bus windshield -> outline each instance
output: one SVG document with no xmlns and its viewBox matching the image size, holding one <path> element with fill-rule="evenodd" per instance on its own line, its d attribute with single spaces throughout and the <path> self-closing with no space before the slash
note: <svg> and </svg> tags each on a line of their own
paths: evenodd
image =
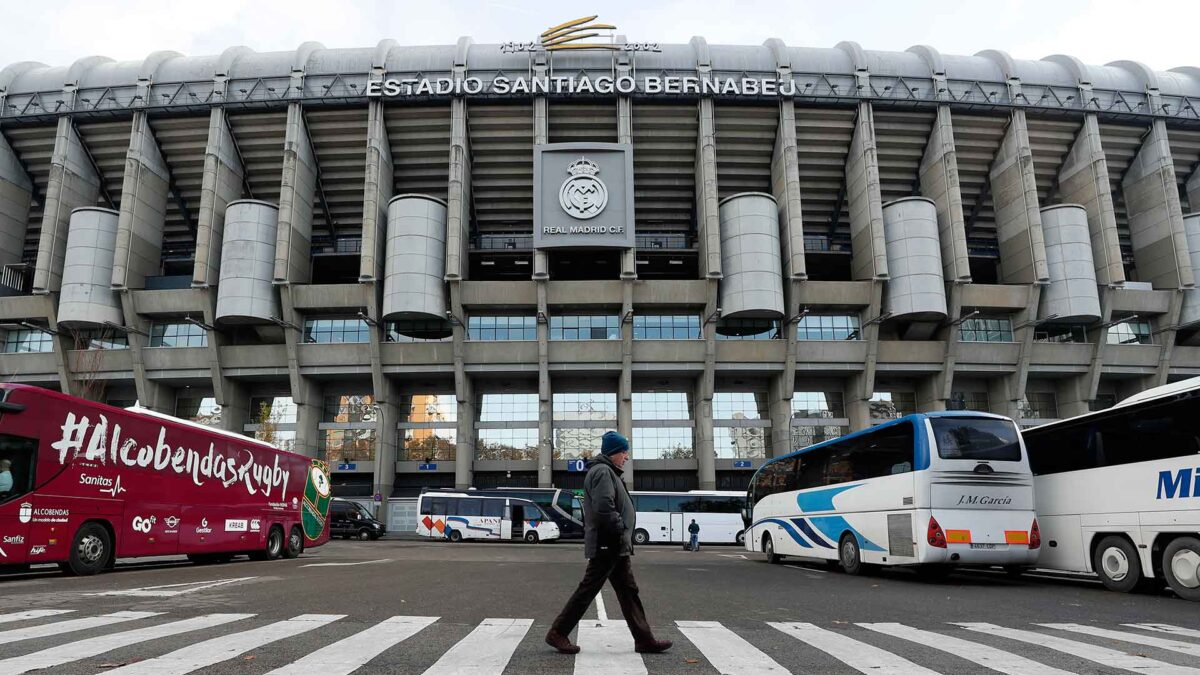
<svg viewBox="0 0 1200 675">
<path fill-rule="evenodd" d="M 1007 420 L 984 418 L 936 417 L 930 419 L 939 455 L 941 459 L 959 459 L 981 461 L 1021 461 L 1021 450 L 1017 430 L 1014 424 Z"/>
</svg>

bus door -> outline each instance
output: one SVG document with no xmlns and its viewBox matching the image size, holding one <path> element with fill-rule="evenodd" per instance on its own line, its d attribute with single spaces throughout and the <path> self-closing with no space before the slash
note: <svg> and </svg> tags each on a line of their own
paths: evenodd
<svg viewBox="0 0 1200 675">
<path fill-rule="evenodd" d="M 510 528 L 509 538 L 519 540 L 523 539 L 526 516 L 526 508 L 524 504 L 516 502 L 511 502 L 510 513 L 511 513 L 510 522 Z"/>
<path fill-rule="evenodd" d="M 684 514 L 673 512 L 670 515 L 670 542 L 680 543 L 684 541 L 686 528 L 684 522 Z"/>
<path fill-rule="evenodd" d="M 4 434 L 0 434 L 0 459 L 7 460 L 6 465 L 0 469 L 6 471 L 3 489 L 0 493 L 0 565 L 25 562 L 30 548 L 38 545 L 44 552 L 46 541 L 31 541 L 30 536 L 30 523 L 36 499 L 26 499 L 22 496 L 31 491 L 35 485 L 34 476 L 38 461 L 38 442 L 33 439 Z"/>
</svg>

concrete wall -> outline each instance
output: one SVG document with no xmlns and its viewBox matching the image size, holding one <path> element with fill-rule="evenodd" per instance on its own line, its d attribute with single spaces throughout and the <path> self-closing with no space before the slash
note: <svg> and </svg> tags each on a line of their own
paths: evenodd
<svg viewBox="0 0 1200 675">
<path fill-rule="evenodd" d="M 383 292 L 383 315 L 386 320 L 404 318 L 445 320 L 447 307 L 446 287 L 444 281 L 445 267 L 447 209 L 444 202 L 422 195 L 400 195 L 389 201 L 388 210 L 385 268 Z"/>
<path fill-rule="evenodd" d="M 100 179 L 83 146 L 71 118 L 61 117 L 58 123 L 40 232 L 40 239 L 33 284 L 34 292 L 54 292 L 59 290 L 63 269 L 69 220 L 73 209 L 94 205 L 100 197 Z"/>
<path fill-rule="evenodd" d="M 778 209 L 774 197 L 759 193 L 745 193 L 724 199 L 719 206 L 723 279 L 720 285 L 722 317 L 780 317 L 784 310 L 778 217 Z"/>
<path fill-rule="evenodd" d="M 133 117 L 129 150 L 126 155 L 115 261 L 113 265 L 111 284 L 117 288 L 144 288 L 146 276 L 158 274 L 170 185 L 170 174 L 149 124 L 148 117 L 143 113 L 136 113 Z"/>
<path fill-rule="evenodd" d="M 313 205 L 316 192 L 317 174 L 316 159 L 300 104 L 290 104 L 289 109 L 283 155 L 283 163 L 279 210 L 279 224 L 274 274 L 274 281 L 282 283 L 308 283 L 311 275 L 311 241 L 313 225 Z"/>
<path fill-rule="evenodd" d="M 989 177 L 995 212 L 997 236 L 1000 252 L 1001 276 L 1004 283 L 1031 283 L 1047 281 L 1048 275 L 1032 155 L 1023 111 L 1015 111 L 989 172 Z"/>
<path fill-rule="evenodd" d="M 108 322 L 123 324 L 122 310 L 117 295 L 111 288 L 114 254 L 116 248 L 119 213 L 109 209 L 88 207 L 77 209 L 71 213 L 70 228 L 66 245 L 57 323 L 70 327 L 82 327 L 101 326 Z"/>
<path fill-rule="evenodd" d="M 949 107 L 940 106 L 920 167 L 921 195 L 933 201 L 936 205 L 944 278 L 948 281 L 970 281 L 970 275 L 964 219 L 951 114 Z"/>
<path fill-rule="evenodd" d="M 0 266 L 20 262 L 23 254 L 24 242 L 33 192 L 33 184 L 15 153 L 2 135 L 0 135 Z"/>
<path fill-rule="evenodd" d="M 1043 291 L 1038 314 L 1039 319 L 1055 316 L 1054 320 L 1089 323 L 1100 319 L 1101 311 L 1094 264 L 1092 256 L 1086 210 L 1080 205 L 1058 205 L 1041 209 L 1050 282 Z"/>
<path fill-rule="evenodd" d="M 193 285 L 200 286 L 214 285 L 218 282 L 224 232 L 225 214 L 228 203 L 242 196 L 244 169 L 235 144 L 224 109 L 217 107 L 211 111 L 205 155 L 197 233 L 197 244 L 193 280 Z"/>
<path fill-rule="evenodd" d="M 1125 281 L 1114 207 L 1107 164 L 1102 146 L 1097 117 L 1087 114 L 1058 175 L 1058 188 L 1063 202 L 1080 204 L 1086 209 L 1091 237 L 1091 245 L 1098 283 L 1102 285 L 1119 285 Z"/>
<path fill-rule="evenodd" d="M 1156 288 L 1172 289 L 1193 287 L 1195 283 L 1188 252 L 1173 161 L 1164 121 L 1153 122 L 1149 134 L 1122 179 L 1122 189 L 1127 209 L 1132 247 L 1140 280 L 1152 282 Z"/>
<path fill-rule="evenodd" d="M 862 103 L 859 108 L 845 169 L 846 193 L 849 209 L 853 256 L 852 263 L 852 275 L 855 280 L 886 278 L 888 274 L 888 263 L 883 228 L 882 206 L 879 189 L 879 171 L 874 129 L 873 112 L 870 104 Z"/>
<path fill-rule="evenodd" d="M 265 323 L 282 316 L 281 305 L 272 282 L 278 222 L 278 208 L 271 203 L 255 200 L 237 200 L 226 205 L 224 237 L 215 315 L 217 320 L 226 323 Z"/>
</svg>

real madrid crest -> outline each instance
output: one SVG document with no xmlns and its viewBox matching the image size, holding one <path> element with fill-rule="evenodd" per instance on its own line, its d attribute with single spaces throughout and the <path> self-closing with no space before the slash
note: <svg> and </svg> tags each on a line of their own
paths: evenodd
<svg viewBox="0 0 1200 675">
<path fill-rule="evenodd" d="M 587 220 L 600 214 L 608 203 L 608 190 L 602 180 L 598 178 L 599 166 L 593 161 L 582 156 L 567 167 L 567 172 L 572 175 L 562 183 L 559 194 L 559 201 L 562 208 L 568 215 L 580 220 Z"/>
</svg>

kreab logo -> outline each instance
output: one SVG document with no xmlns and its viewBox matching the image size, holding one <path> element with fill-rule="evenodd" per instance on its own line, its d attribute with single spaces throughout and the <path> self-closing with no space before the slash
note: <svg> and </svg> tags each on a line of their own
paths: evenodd
<svg viewBox="0 0 1200 675">
<path fill-rule="evenodd" d="M 590 219 L 600 214 L 608 203 L 608 189 L 598 177 L 599 165 L 583 156 L 568 166 L 567 171 L 571 176 L 561 184 L 559 196 L 560 206 L 568 215 L 580 220 Z"/>
<path fill-rule="evenodd" d="M 158 519 L 154 516 L 147 517 L 135 516 L 131 524 L 133 530 L 148 534 Z"/>
</svg>

